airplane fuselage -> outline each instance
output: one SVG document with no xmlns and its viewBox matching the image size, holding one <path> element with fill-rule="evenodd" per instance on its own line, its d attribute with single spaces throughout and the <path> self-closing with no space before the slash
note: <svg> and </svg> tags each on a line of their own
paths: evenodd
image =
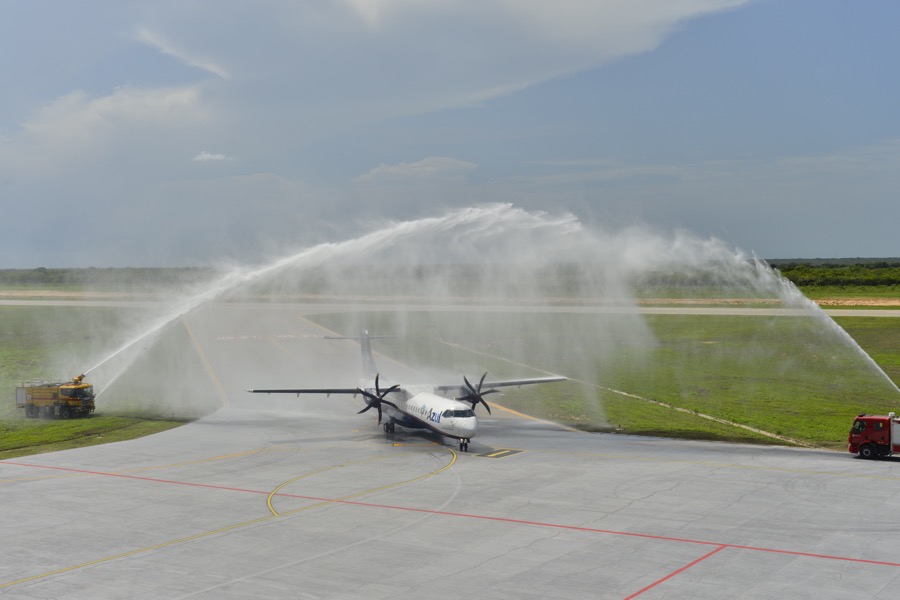
<svg viewBox="0 0 900 600">
<path fill-rule="evenodd" d="M 396 406 L 385 404 L 384 409 L 390 423 L 395 423 L 408 428 L 425 428 L 447 437 L 462 440 L 469 440 L 476 434 L 478 427 L 477 418 L 471 406 L 465 403 L 436 394 L 427 386 L 405 386 L 387 395 L 385 399 Z M 366 389 L 375 390 L 366 385 Z"/>
<path fill-rule="evenodd" d="M 363 372 L 365 376 L 356 388 L 338 387 L 308 387 L 247 389 L 252 393 L 263 393 L 318 394 L 328 396 L 336 394 L 362 395 L 367 405 L 358 413 L 365 413 L 371 410 L 377 411 L 378 422 L 382 424 L 386 433 L 392 433 L 396 424 L 408 428 L 425 428 L 443 436 L 459 440 L 460 451 L 468 451 L 468 442 L 479 430 L 475 409 L 480 403 L 489 414 L 490 408 L 483 396 L 499 391 L 494 388 L 539 384 L 566 380 L 562 376 L 510 379 L 485 382 L 487 372 L 474 385 L 463 375 L 463 384 L 435 384 L 403 385 L 382 381 L 373 355 L 368 332 L 363 330 L 360 336 L 352 338 L 332 337 L 328 339 L 351 339 L 360 341 Z"/>
</svg>

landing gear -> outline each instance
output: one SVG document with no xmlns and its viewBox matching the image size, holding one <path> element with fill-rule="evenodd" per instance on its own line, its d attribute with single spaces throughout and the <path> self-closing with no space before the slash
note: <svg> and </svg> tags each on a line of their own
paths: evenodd
<svg viewBox="0 0 900 600">
<path fill-rule="evenodd" d="M 386 422 L 383 425 L 383 429 L 385 433 L 390 434 L 394 433 L 395 429 L 395 424 L 393 420 Z"/>
<path fill-rule="evenodd" d="M 459 442 L 459 448 L 461 452 L 467 452 L 468 450 L 468 446 L 469 440 L 467 439 L 460 439 Z"/>
</svg>

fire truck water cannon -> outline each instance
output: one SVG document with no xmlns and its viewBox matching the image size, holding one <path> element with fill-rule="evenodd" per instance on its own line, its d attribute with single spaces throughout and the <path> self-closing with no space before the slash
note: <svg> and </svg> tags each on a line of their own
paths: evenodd
<svg viewBox="0 0 900 600">
<path fill-rule="evenodd" d="M 59 381 L 46 380 L 23 382 L 16 387 L 16 407 L 24 410 L 26 417 L 30 418 L 45 417 L 49 418 L 58 417 L 64 419 L 89 416 L 95 409 L 95 396 L 92 384 L 84 382 L 85 375 L 81 374 L 69 380 Z"/>
</svg>

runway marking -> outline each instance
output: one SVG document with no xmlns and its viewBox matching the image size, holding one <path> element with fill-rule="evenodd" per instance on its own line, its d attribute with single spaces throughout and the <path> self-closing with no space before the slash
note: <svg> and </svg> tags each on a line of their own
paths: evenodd
<svg viewBox="0 0 900 600">
<path fill-rule="evenodd" d="M 224 455 L 174 463 L 163 465 L 158 465 L 143 467 L 121 471 L 121 473 L 132 473 L 179 467 L 191 465 L 201 464 L 214 461 L 246 456 L 258 453 L 269 451 L 269 448 L 257 448 L 240 452 Z M 76 477 L 95 474 L 91 472 L 83 473 L 76 472 L 63 475 L 51 475 L 40 477 L 36 477 L 5 479 L 0 479 L 0 483 L 7 483 L 33 481 L 39 481 L 69 477 Z M 0 465 L 5 464 L 17 464 L 9 461 L 0 461 Z"/>
<path fill-rule="evenodd" d="M 162 483 L 228 491 L 233 491 L 257 494 L 268 494 L 263 491 L 201 483 L 191 482 L 186 482 L 141 476 L 124 473 L 106 472 L 55 466 L 42 465 L 9 461 L 2 461 L 0 464 L 6 464 L 15 466 L 62 471 L 64 472 L 85 475 L 94 475 L 127 479 L 157 483 Z"/>
<path fill-rule="evenodd" d="M 228 407 L 229 403 L 227 395 L 212 366 L 202 349 L 196 337 L 186 320 L 183 317 L 181 320 L 201 361 L 203 364 L 222 402 L 222 406 Z"/>
<path fill-rule="evenodd" d="M 641 455 L 555 450 L 541 450 L 545 454 L 562 454 L 593 457 L 614 460 L 629 460 L 690 465 L 701 465 L 719 469 L 724 468 L 742 469 L 825 476 L 839 478 L 851 478 L 896 481 L 900 480 L 900 475 L 881 475 L 864 473 L 829 471 L 820 471 L 805 469 L 784 467 L 730 463 L 721 463 L 709 461 L 666 458 L 659 455 Z M 880 464 L 877 460 L 868 464 Z"/>
<path fill-rule="evenodd" d="M 267 506 L 274 516 L 279 516 L 272 503 L 272 498 L 277 495 L 285 497 L 291 497 L 291 495 L 278 493 L 281 489 L 290 484 L 310 476 L 336 468 L 354 464 L 358 464 L 393 458 L 392 456 L 385 456 L 355 461 L 351 461 L 317 470 L 298 476 L 281 484 L 270 493 L 267 499 Z M 412 483 L 432 477 L 452 467 L 457 459 L 457 453 L 451 449 L 447 448 L 452 456 L 451 461 L 439 469 L 412 479 L 385 485 L 342 497 L 340 500 L 346 500 L 368 494 Z M 326 502 L 293 510 L 281 514 L 292 514 L 320 506 Z"/>
<path fill-rule="evenodd" d="M 278 514 L 271 505 L 271 500 L 278 490 L 292 482 L 302 478 L 347 464 L 336 465 L 303 475 L 282 484 L 267 496 L 267 504 L 272 514 L 248 521 L 180 538 L 102 558 L 9 582 L 0 583 L 0 589 L 65 573 L 119 559 L 133 556 L 155 550 L 256 524 L 282 516 L 293 515 L 303 511 L 331 504 L 339 504 L 347 502 L 351 499 L 432 477 L 452 467 L 458 458 L 456 452 L 448 447 L 452 457 L 449 463 L 437 470 L 412 479 L 362 491 L 337 499 L 320 498 L 290 494 L 276 494 L 286 497 L 300 498 L 317 501 L 317 504 Z M 164 480 L 113 473 L 97 472 L 59 467 L 14 463 L 7 463 L 27 467 L 52 469 L 85 474 L 101 475 L 161 483 L 167 483 L 197 487 L 262 494 L 266 493 L 257 490 Z M 376 460 L 392 458 L 395 456 L 387 456 L 358 462 L 370 462 Z M 437 510 L 434 514 L 441 514 Z"/>
<path fill-rule="evenodd" d="M 273 516 L 280 516 L 278 512 L 275 509 L 272 502 L 273 497 L 278 494 L 279 491 L 286 486 L 299 480 L 337 468 L 344 466 L 349 463 L 343 463 L 345 464 L 334 465 L 306 473 L 290 480 L 286 481 L 275 488 L 267 495 L 267 506 Z"/>
<path fill-rule="evenodd" d="M 321 339 L 321 336 L 314 334 L 303 334 L 299 335 L 293 334 L 270 334 L 266 335 L 252 334 L 247 335 L 234 335 L 218 336 L 214 339 L 221 342 L 224 341 L 266 341 L 272 339 L 296 340 L 297 339 Z"/>
<path fill-rule="evenodd" d="M 641 595 L 645 592 L 655 587 L 672 578 L 696 565 L 710 557 L 718 553 L 727 547 L 723 545 L 718 547 L 701 557 L 682 567 L 649 585 L 645 587 L 633 594 L 625 598 L 625 600 L 631 600 Z"/>
<path fill-rule="evenodd" d="M 518 454 L 523 453 L 525 450 L 507 449 L 496 449 L 493 451 L 479 454 L 475 455 L 479 457 L 492 458 L 504 458 Z"/>
<path fill-rule="evenodd" d="M 399 482 L 350 495 L 342 498 L 326 498 L 294 494 L 279 493 L 278 496 L 316 501 L 316 505 L 305 507 L 279 515 L 269 515 L 248 521 L 126 552 L 6 583 L 0 583 L 0 589 L 147 552 L 256 524 L 283 516 L 291 515 L 314 508 L 329 505 L 341 505 L 442 516 L 570 531 L 708 546 L 714 546 L 715 550 L 655 583 L 656 585 L 682 572 L 726 548 L 749 551 L 880 566 L 900 568 L 900 563 L 792 550 L 752 546 L 644 533 L 613 530 L 470 513 L 460 513 L 430 509 L 356 501 L 352 498 L 399 486 L 409 482 Z M 85 473 L 153 482 L 258 494 L 271 494 L 264 491 L 196 483 L 157 479 L 137 476 L 13 462 L 1 461 L 5 464 L 27 467 Z M 447 469 L 455 463 L 458 454 L 448 447 L 454 459 L 436 472 L 416 479 L 422 479 Z M 650 586 L 636 593 L 633 597 L 654 586 Z"/>
<path fill-rule="evenodd" d="M 224 527 L 218 529 L 176 539 L 106 557 L 101 558 L 48 572 L 0 584 L 0 589 L 14 586 L 20 584 L 70 572 L 119 559 L 126 558 L 140 554 L 207 537 L 243 527 L 260 523 L 276 517 L 269 515 L 252 520 Z"/>
<path fill-rule="evenodd" d="M 243 457 L 270 451 L 274 449 L 266 446 L 254 449 L 228 454 L 174 463 L 144 467 L 122 471 L 122 473 L 129 473 L 181 467 L 185 466 L 189 466 L 226 459 Z"/>
</svg>

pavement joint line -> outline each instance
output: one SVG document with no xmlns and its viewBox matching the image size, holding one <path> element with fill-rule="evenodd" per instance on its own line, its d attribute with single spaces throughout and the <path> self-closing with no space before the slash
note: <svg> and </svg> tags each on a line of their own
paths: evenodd
<svg viewBox="0 0 900 600">
<path fill-rule="evenodd" d="M 282 496 L 318 500 L 318 504 L 290 511 L 280 516 L 271 505 L 272 496 L 279 495 L 277 491 L 286 485 L 302 478 L 335 468 L 342 467 L 349 463 L 340 464 L 303 475 L 282 484 L 267 496 L 267 505 L 273 514 L 248 521 L 136 549 L 115 555 L 101 558 L 45 573 L 24 578 L 10 582 L 0 583 L 0 589 L 74 571 L 123 558 L 125 558 L 222 533 L 247 526 L 258 524 L 277 517 L 291 515 L 307 510 L 332 504 L 341 504 L 351 499 L 422 480 L 438 474 L 452 467 L 458 458 L 456 452 L 448 448 L 452 456 L 450 462 L 438 469 L 416 478 L 382 486 L 360 492 L 337 499 L 317 498 L 283 494 Z M 46 466 L 21 464 L 18 466 L 28 466 L 38 468 L 58 469 L 83 474 L 93 474 L 120 477 L 147 481 L 168 483 L 256 493 L 265 493 L 260 491 L 164 480 L 111 473 L 105 473 Z M 391 458 L 395 456 L 386 456 L 363 460 L 358 462 L 369 462 Z"/>
<path fill-rule="evenodd" d="M 456 463 L 458 456 L 454 450 L 448 448 L 452 456 L 451 461 L 439 469 L 415 478 L 382 486 L 359 492 L 336 499 L 321 499 L 322 501 L 314 505 L 288 511 L 285 515 L 294 514 L 329 504 L 340 504 L 349 502 L 352 499 L 408 484 L 427 479 L 449 469 Z M 293 495 L 287 494 L 279 494 L 284 497 L 290 497 Z"/>
<path fill-rule="evenodd" d="M 672 536 L 613 530 L 574 525 L 561 524 L 470 513 L 460 513 L 394 505 L 388 505 L 338 499 L 319 499 L 334 503 L 355 506 L 431 514 L 442 516 L 454 517 L 523 525 L 579 532 L 604 534 L 608 535 L 709 546 L 718 546 L 735 549 L 794 556 L 894 567 L 900 568 L 900 563 L 887 561 L 814 553 L 796 550 L 790 550 L 684 538 Z"/>
<path fill-rule="evenodd" d="M 220 460 L 243 457 L 276 451 L 284 451 L 279 448 L 267 447 L 261 447 L 243 451 L 204 458 L 174 463 L 154 465 L 123 470 L 118 473 L 124 474 L 133 473 L 197 465 Z M 0 483 L 24 481 L 45 480 L 54 477 L 52 476 L 36 478 L 0 479 Z M 0 460 L 0 464 L 14 464 L 14 459 Z M 75 473 L 69 476 L 88 474 L 96 474 L 91 471 L 86 473 Z M 37 467 L 39 465 L 28 465 Z"/>
<path fill-rule="evenodd" d="M 633 538 L 717 547 L 714 551 L 675 573 L 671 574 L 669 578 L 725 548 L 809 558 L 900 568 L 900 563 L 765 547 L 735 544 L 636 532 L 621 531 L 589 527 L 493 516 L 356 501 L 351 499 L 410 482 L 399 482 L 340 498 L 325 498 L 293 494 L 277 494 L 277 496 L 316 501 L 317 505 L 303 508 L 280 515 L 273 514 L 236 524 L 102 558 L 42 574 L 32 576 L 9 582 L 0 583 L 0 589 L 68 572 L 178 544 L 203 538 L 284 516 L 327 505 L 341 505 L 380 509 L 488 521 L 492 522 Z M 113 473 L 98 472 L 68 468 L 0 461 L 0 463 L 33 468 L 53 469 L 71 472 L 92 474 L 153 482 L 270 495 L 264 491 L 151 478 Z M 439 470 L 416 479 L 426 478 L 450 468 L 455 463 L 458 456 L 452 449 L 447 448 L 453 455 L 453 460 Z"/>
<path fill-rule="evenodd" d="M 851 478 L 870 479 L 890 481 L 900 481 L 900 476 L 894 475 L 883 475 L 863 473 L 828 471 L 819 471 L 806 469 L 733 463 L 723 463 L 701 460 L 687 460 L 662 457 L 658 455 L 649 455 L 645 456 L 630 454 L 622 454 L 579 451 L 575 452 L 564 450 L 550 450 L 542 452 L 561 454 L 571 454 L 579 456 L 587 456 L 612 460 L 627 460 L 690 465 L 701 465 L 719 469 L 726 468 L 756 470 L 832 477 L 839 478 Z"/>
<path fill-rule="evenodd" d="M 256 519 L 172 540 L 124 552 L 116 555 L 105 557 L 44 573 L 23 578 L 13 581 L 0 583 L 0 590 L 9 587 L 75 571 L 120 559 L 126 558 L 183 543 L 200 539 L 221 533 L 267 521 L 276 518 L 270 514 Z"/>
<path fill-rule="evenodd" d="M 273 505 L 273 498 L 277 496 L 292 497 L 287 494 L 279 493 L 281 489 L 299 480 L 337 468 L 341 468 L 346 466 L 386 460 L 399 456 L 405 456 L 412 453 L 399 453 L 395 455 L 388 455 L 357 460 L 353 460 L 308 472 L 284 482 L 272 490 L 267 497 L 267 506 L 274 516 L 279 516 Z M 451 467 L 456 461 L 456 455 L 454 450 L 447 448 L 453 455 L 452 460 L 446 465 L 437 470 L 415 478 L 367 490 L 341 498 L 348 499 L 390 488 L 412 483 L 435 475 Z M 312 507 L 306 507 L 302 510 Z M 287 514 L 297 511 L 291 511 Z"/>
<path fill-rule="evenodd" d="M 592 456 L 617 460 L 629 460 L 661 462 L 690 465 L 701 465 L 716 468 L 726 468 L 754 470 L 824 476 L 839 478 L 853 478 L 892 481 L 900 480 L 900 476 L 896 476 L 846 472 L 820 471 L 758 465 L 744 465 L 736 463 L 719 463 L 707 461 L 697 461 L 661 458 L 657 456 L 641 456 L 621 454 L 595 453 L 587 453 Z M 148 467 L 132 471 L 125 471 L 117 473 L 59 467 L 17 462 L 11 459 L 9 460 L 0 460 L 0 465 L 6 464 L 15 466 L 66 471 L 76 474 L 89 475 L 99 475 L 139 479 L 164 483 L 201 486 L 206 485 L 154 478 L 145 478 L 131 475 L 127 473 L 153 469 L 155 467 Z M 36 480 L 36 478 L 18 478 L 14 479 L 0 479 L 0 483 L 5 483 Z M 202 460 L 206 461 L 239 456 L 245 453 L 236 454 Z M 406 447 L 415 447 L 423 444 L 400 444 Z M 183 464 L 191 464 L 194 460 L 187 463 L 177 463 L 171 466 L 179 466 Z M 233 490 L 237 491 L 252 491 L 256 493 L 269 493 L 252 490 Z M 220 489 L 232 489 L 224 486 Z M 217 487 L 210 485 L 206 487 Z"/>
<path fill-rule="evenodd" d="M 163 465 L 156 465 L 125 470 L 119 472 L 123 474 L 136 473 L 163 469 L 197 465 L 218 460 L 247 456 L 269 451 L 269 448 L 258 448 L 230 454 Z M 82 473 L 76 472 L 62 475 L 49 475 L 41 477 L 16 478 L 12 479 L 0 479 L 0 484 L 27 481 L 37 481 L 53 479 L 58 479 L 64 477 L 75 477 L 95 474 L 91 472 Z M 9 461 L 0 461 L 0 464 L 15 464 Z"/>
</svg>

